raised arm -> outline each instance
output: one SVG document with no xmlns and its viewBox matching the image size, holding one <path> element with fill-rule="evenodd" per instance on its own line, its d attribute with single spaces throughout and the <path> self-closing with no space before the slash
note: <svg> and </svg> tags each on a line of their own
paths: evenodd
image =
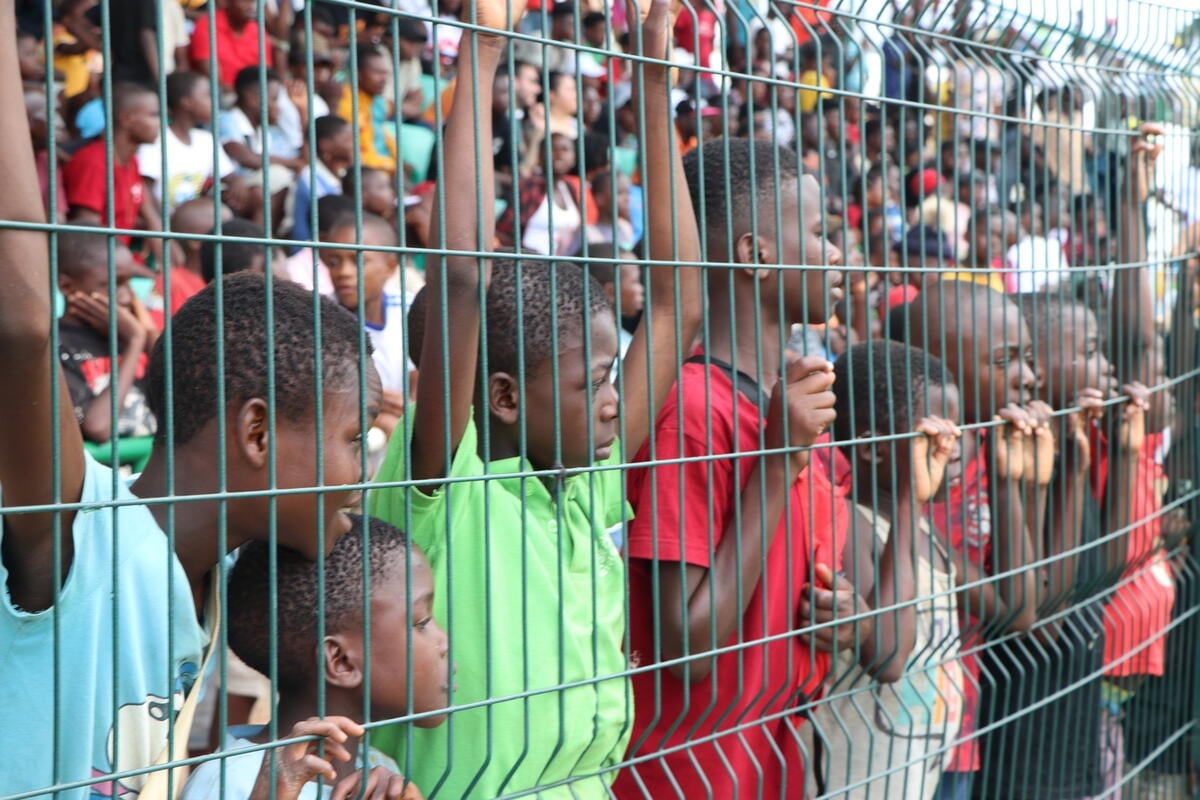
<svg viewBox="0 0 1200 800">
<path fill-rule="evenodd" d="M 49 336 L 53 320 L 48 270 L 49 254 L 45 233 L 0 228 L 0 371 L 15 389 L 0 396 L 0 483 L 5 507 L 79 501 L 84 470 L 82 439 Z M 14 0 L 0 0 L 0 140 L 9 144 L 0 149 L 0 181 L 6 188 L 0 195 L 0 221 L 29 223 L 46 222 L 26 120 L 18 65 Z M 8 586 L 13 602 L 29 611 L 50 607 L 54 596 L 54 513 L 5 515 L 2 557 L 10 576 Z M 61 513 L 62 576 L 67 574 L 73 552 L 70 532 L 75 512 Z M 55 381 L 59 390 L 57 407 L 50 404 Z M 58 455 L 51 446 L 56 430 L 59 434 Z"/>
<path fill-rule="evenodd" d="M 427 272 L 428 309 L 425 321 L 412 443 L 412 476 L 417 479 L 443 478 L 470 418 L 476 384 L 481 316 L 481 292 L 486 292 L 491 272 L 491 260 L 480 261 L 472 256 L 451 254 L 434 263 Z M 500 35 L 465 32 L 460 46 L 458 77 L 444 136 L 445 170 L 441 181 L 445 214 L 434 214 L 430 241 L 451 251 L 481 251 L 490 249 L 495 229 L 491 107 L 494 76 L 505 45 Z M 524 0 L 475 0 L 476 24 L 495 30 L 505 30 L 524 10 Z"/>
<path fill-rule="evenodd" d="M 620 371 L 625 443 L 622 450 L 631 455 L 637 452 L 648 437 L 667 394 L 676 379 L 679 365 L 677 353 L 690 347 L 702 321 L 701 278 L 699 267 L 653 266 L 650 272 L 646 311 L 626 355 Z M 646 158 L 644 168 L 650 259 L 661 262 L 697 264 L 700 258 L 699 232 L 682 167 L 682 153 L 673 140 L 668 66 L 656 63 L 639 66 L 643 85 L 639 88 L 637 73 L 634 77 L 634 92 L 642 91 L 645 120 L 644 137 Z M 659 59 L 667 58 L 670 25 L 669 0 L 652 0 L 642 29 L 643 53 Z M 677 286 L 680 300 L 677 309 L 675 294 Z"/>
<path fill-rule="evenodd" d="M 1117 270 L 1113 295 L 1114 300 L 1110 337 L 1121 380 L 1130 380 L 1129 370 L 1135 354 L 1154 345 L 1155 331 L 1151 270 L 1147 264 L 1146 234 L 1143 215 L 1148 194 L 1153 162 L 1161 150 L 1161 145 L 1150 142 L 1148 137 L 1162 133 L 1162 127 L 1153 123 L 1144 123 L 1132 145 L 1128 163 L 1128 186 L 1120 192 L 1121 260 L 1125 266 Z"/>
</svg>

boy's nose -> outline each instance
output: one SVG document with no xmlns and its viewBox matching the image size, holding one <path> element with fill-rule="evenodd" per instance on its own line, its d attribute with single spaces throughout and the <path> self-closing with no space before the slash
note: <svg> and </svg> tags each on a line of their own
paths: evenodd
<svg viewBox="0 0 1200 800">
<path fill-rule="evenodd" d="M 843 263 L 843 254 L 841 250 L 833 244 L 826 242 L 825 246 L 826 250 L 826 260 L 828 265 L 837 266 Z"/>
</svg>

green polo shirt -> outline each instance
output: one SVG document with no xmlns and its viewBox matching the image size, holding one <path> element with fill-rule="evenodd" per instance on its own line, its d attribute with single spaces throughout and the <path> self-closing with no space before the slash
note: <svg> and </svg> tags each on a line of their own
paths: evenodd
<svg viewBox="0 0 1200 800">
<path fill-rule="evenodd" d="M 477 430 L 470 422 L 453 458 L 448 482 L 431 495 L 410 487 L 371 490 L 370 513 L 404 529 L 430 560 L 436 584 L 435 615 L 449 633 L 458 689 L 451 694 L 451 705 L 484 704 L 455 713 L 438 729 L 394 726 L 372 735 L 372 744 L 388 753 L 429 798 L 491 800 L 499 795 L 586 776 L 623 759 L 631 729 L 632 697 L 624 671 L 624 566 L 606 531 L 631 516 L 622 493 L 622 470 L 614 469 L 580 474 L 561 480 L 516 477 L 532 468 L 523 458 L 483 462 L 477 453 Z M 539 793 L 542 798 L 608 798 L 615 771 Z M 376 482 L 406 481 L 406 436 L 394 435 Z M 600 466 L 620 466 L 619 447 Z"/>
</svg>

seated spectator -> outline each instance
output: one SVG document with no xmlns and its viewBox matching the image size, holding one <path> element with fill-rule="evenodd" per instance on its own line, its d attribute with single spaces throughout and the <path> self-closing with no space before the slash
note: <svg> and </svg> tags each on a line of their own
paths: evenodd
<svg viewBox="0 0 1200 800">
<path fill-rule="evenodd" d="M 353 134 L 359 141 L 361 163 L 365 167 L 383 170 L 390 175 L 396 172 L 398 161 L 393 103 L 386 93 L 390 70 L 387 56 L 374 45 L 363 45 L 357 51 L 358 91 L 357 100 L 358 106 L 357 127 Z M 337 116 L 349 121 L 355 120 L 353 86 L 347 82 L 337 109 Z"/>
<path fill-rule="evenodd" d="M 231 800 L 270 796 L 282 800 L 317 797 L 312 785 L 319 777 L 335 785 L 323 796 L 354 797 L 361 788 L 365 796 L 419 800 L 420 793 L 403 779 L 394 760 L 374 748 L 359 745 L 364 729 L 352 719 L 360 717 L 366 702 L 373 718 L 393 718 L 445 709 L 452 668 L 447 660 L 448 638 L 433 618 L 434 578 L 421 550 L 408 542 L 403 532 L 381 521 L 354 516 L 351 530 L 336 542 L 320 574 L 314 564 L 293 550 L 279 549 L 273 560 L 270 546 L 257 542 L 241 550 L 229 580 L 229 606 L 237 610 L 229 622 L 229 646 L 245 663 L 263 674 L 271 671 L 273 653 L 277 651 L 279 698 L 272 713 L 280 730 L 290 730 L 286 737 L 323 736 L 323 755 L 310 754 L 311 743 L 269 751 L 255 750 L 202 764 L 189 779 L 179 800 L 207 800 L 218 796 Z M 227 750 L 274 741 L 269 725 L 231 729 Z M 422 716 L 414 725 L 427 728 L 442 725 L 446 716 Z M 314 612 L 323 596 L 324 626 L 319 626 Z M 365 596 L 370 596 L 370 626 L 362 604 Z M 271 575 L 277 575 L 277 593 L 268 592 Z M 276 639 L 269 637 L 272 619 L 278 619 Z M 312 656 L 319 652 L 323 667 L 319 672 Z M 265 756 L 272 752 L 274 775 Z"/>
<path fill-rule="evenodd" d="M 587 226 L 587 238 L 590 243 L 613 243 L 615 230 L 617 246 L 626 251 L 633 249 L 636 245 L 633 226 L 630 217 L 630 179 L 623 174 L 604 171 L 595 175 L 591 182 L 591 196 L 595 205 L 596 221 Z M 616 185 L 616 196 L 614 201 L 613 192 L 614 176 Z"/>
<path fill-rule="evenodd" d="M 45 210 L 49 216 L 51 207 L 50 174 L 51 159 L 58 161 L 57 151 L 52 157 L 49 146 L 51 119 L 50 115 L 53 113 L 53 123 L 56 128 L 58 143 L 65 139 L 65 133 L 58 113 L 49 111 L 44 93 L 40 91 L 27 91 L 24 96 L 26 113 L 31 138 L 34 149 L 38 177 Z M 60 165 L 55 171 L 55 184 L 54 199 L 56 220 L 61 221 L 66 219 L 70 213 L 64 182 L 64 172 Z"/>
<path fill-rule="evenodd" d="M 329 277 L 328 269 L 321 256 L 322 249 L 306 246 L 293 253 L 283 264 L 280 275 L 310 290 L 316 289 L 321 295 L 333 298 L 334 289 Z M 325 240 L 332 225 L 344 217 L 352 217 L 355 212 L 355 200 L 342 194 L 331 194 L 317 200 L 317 235 L 321 242 Z"/>
<path fill-rule="evenodd" d="M 636 255 L 624 249 L 617 249 L 611 242 L 589 245 L 586 257 L 596 260 L 587 262 L 587 271 L 603 289 L 619 319 L 636 317 L 643 312 L 645 304 L 645 291 Z M 622 326 L 618 325 L 618 356 L 623 358 L 632 341 L 632 334 Z"/>
<path fill-rule="evenodd" d="M 422 82 L 424 71 L 422 56 L 428 40 L 428 31 L 423 23 L 415 19 L 400 17 L 396 22 L 395 38 L 399 54 L 398 66 L 394 78 L 396 93 L 401 99 L 401 111 L 400 116 L 404 122 L 417 121 L 425 107 L 425 98 Z"/>
<path fill-rule="evenodd" d="M 54 68 L 63 74 L 63 99 L 74 97 L 97 88 L 103 65 L 101 31 L 87 18 L 87 12 L 96 5 L 96 0 L 66 0 L 58 6 L 57 18 L 53 28 Z"/>
<path fill-rule="evenodd" d="M 211 31 L 208 13 L 201 14 L 196 21 L 190 42 L 189 55 L 194 70 L 211 77 L 211 54 L 216 51 L 217 80 L 223 91 L 233 89 L 236 78 L 240 71 L 248 67 L 258 68 L 261 62 L 268 68 L 273 66 L 272 49 L 268 47 L 260 53 L 260 31 L 256 16 L 256 0 L 218 0 Z"/>
<path fill-rule="evenodd" d="M 104 139 L 98 139 L 78 150 L 64 168 L 64 180 L 71 219 L 77 222 L 102 225 L 110 224 L 122 229 L 142 228 L 151 231 L 161 231 L 161 219 L 156 208 L 145 202 L 145 191 L 136 154 L 139 146 L 152 143 L 159 137 L 159 105 L 156 95 L 149 89 L 131 84 L 122 84 L 113 90 L 112 176 L 113 206 L 109 209 L 107 176 L 108 150 Z M 164 264 L 161 239 L 147 239 L 147 246 L 159 264 Z M 120 234 L 120 240 L 127 245 L 131 242 L 131 234 Z"/>
<path fill-rule="evenodd" d="M 142 145 L 138 150 L 138 165 L 149 193 L 148 202 L 158 206 L 162 197 L 163 142 L 166 142 L 166 188 L 164 214 L 169 217 L 177 206 L 199 196 L 214 186 L 213 181 L 227 182 L 228 190 L 217 194 L 225 194 L 225 201 L 236 208 L 244 210 L 244 191 L 240 177 L 234 174 L 235 166 L 223 149 L 214 149 L 213 135 L 207 130 L 212 121 L 211 84 L 204 75 L 193 72 L 175 72 L 167 78 L 166 91 L 170 124 L 155 142 Z"/>
<path fill-rule="evenodd" d="M 574 127 L 562 127 L 551 131 L 551 162 L 547 170 L 545 163 L 538 172 L 520 181 L 516 207 L 510 204 L 496 224 L 496 234 L 502 246 L 513 247 L 516 242 L 516 221 L 520 220 L 521 246 L 532 252 L 545 255 L 568 254 L 578 252 L 585 226 L 594 220 L 595 200 L 589 197 L 586 203 L 590 219 L 584 220 L 581 210 L 581 192 L 590 191 L 576 176 L 570 174 L 576 166 L 576 151 Z"/>
<path fill-rule="evenodd" d="M 344 119 L 334 116 L 322 116 L 315 121 L 314 126 L 317 160 L 300 172 L 292 195 L 294 203 L 292 216 L 293 222 L 291 238 L 301 241 L 310 241 L 312 237 L 311 222 L 313 203 L 324 196 L 342 194 L 342 176 L 353 166 L 355 148 L 350 124 Z"/>
<path fill-rule="evenodd" d="M 363 211 L 379 216 L 390 222 L 395 221 L 398 211 L 398 200 L 393 178 L 389 173 L 383 170 L 363 167 L 360 171 L 361 180 L 357 182 L 354 170 L 348 170 L 342 181 L 342 193 L 357 203 L 359 192 L 357 188 L 361 182 L 361 199 Z"/>
<path fill-rule="evenodd" d="M 207 239 L 201 244 L 201 262 L 202 276 L 206 284 L 213 282 L 218 275 L 225 276 L 245 271 L 261 275 L 265 273 L 270 258 L 270 265 L 274 271 L 277 255 L 272 247 L 254 242 L 238 242 L 237 238 L 265 238 L 265 231 L 259 226 L 243 219 L 234 219 L 220 227 L 219 236 L 226 237 L 221 240 Z M 218 235 L 218 230 L 213 228 L 208 235 Z"/>
<path fill-rule="evenodd" d="M 388 288 L 399 268 L 399 257 L 394 250 L 351 250 L 334 247 L 322 249 L 322 259 L 327 266 L 337 302 L 351 311 L 358 311 L 372 346 L 372 358 L 381 380 L 383 393 L 379 416 L 374 424 L 389 435 L 399 420 L 409 388 L 409 375 L 413 368 L 405 346 L 405 316 L 410 299 Z M 388 221 L 366 212 L 361 219 L 361 238 L 356 229 L 357 223 L 353 216 L 343 217 L 332 225 L 323 241 L 338 245 L 361 245 L 365 247 L 394 248 L 400 244 L 395 229 Z M 361 271 L 358 265 L 361 251 Z"/>
<path fill-rule="evenodd" d="M 248 188 L 248 204 L 257 210 L 251 216 L 257 221 L 262 222 L 265 193 L 269 183 L 270 199 L 274 219 L 282 219 L 286 192 L 293 182 L 295 174 L 305 163 L 302 153 L 290 149 L 273 124 L 278 116 L 277 99 L 283 88 L 275 73 L 267 72 L 265 94 L 268 103 L 266 113 L 268 129 L 262 130 L 262 91 L 258 67 L 247 67 L 238 73 L 235 83 L 236 102 L 233 108 L 221 114 L 219 126 L 220 139 L 225 151 L 236 164 Z"/>
<path fill-rule="evenodd" d="M 165 327 L 165 316 L 172 316 L 193 296 L 201 291 L 207 284 L 203 277 L 201 258 L 202 242 L 197 239 L 178 239 L 176 251 L 182 253 L 182 261 L 178 261 L 165 273 L 161 271 L 155 275 L 154 285 L 144 302 L 151 319 L 160 330 Z M 177 207 L 171 218 L 171 230 L 176 233 L 194 235 L 205 235 L 215 228 L 216 221 L 214 205 L 211 198 L 197 198 Z M 234 218 L 233 213 L 228 207 L 220 206 L 222 223 L 226 225 Z M 170 284 L 170 294 L 169 298 L 165 285 L 168 279 Z"/>
<path fill-rule="evenodd" d="M 106 442 L 115 436 L 147 436 L 155 433 L 156 421 L 148 406 L 143 384 L 149 354 L 159 333 L 128 284 L 135 271 L 132 255 L 125 245 L 116 245 L 114 270 L 116 286 L 115 305 L 109 305 L 108 243 L 105 236 L 67 230 L 58 235 L 59 271 L 58 286 L 66 301 L 66 310 L 58 324 L 60 357 L 71 402 L 86 441 Z M 116 317 L 118 363 L 115 372 L 115 388 L 111 361 L 110 316 Z M 111 409 L 114 392 L 119 416 L 114 429 Z"/>
</svg>

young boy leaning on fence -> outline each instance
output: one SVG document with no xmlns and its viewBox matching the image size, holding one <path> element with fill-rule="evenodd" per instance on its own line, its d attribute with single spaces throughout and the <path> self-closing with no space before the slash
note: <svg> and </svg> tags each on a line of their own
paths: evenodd
<svg viewBox="0 0 1200 800">
<path fill-rule="evenodd" d="M 423 714 L 414 724 L 429 728 L 444 723 L 445 715 L 430 714 L 445 709 L 451 676 L 445 635 L 433 615 L 434 577 L 419 548 L 409 545 L 403 532 L 384 522 L 355 517 L 352 529 L 338 541 L 324 563 L 324 571 L 295 551 L 280 549 L 275 558 L 275 598 L 270 595 L 271 550 L 264 542 L 253 542 L 241 549 L 229 579 L 228 602 L 238 613 L 230 618 L 228 638 L 230 647 L 248 666 L 269 675 L 273 648 L 277 659 L 279 698 L 273 713 L 280 737 L 322 736 L 269 751 L 254 750 L 203 763 L 188 781 L 180 800 L 267 800 L 318 800 L 315 782 L 319 776 L 327 781 L 321 799 L 339 800 L 356 797 L 365 776 L 365 797 L 421 800 L 418 788 L 404 779 L 393 759 L 360 742 L 364 732 L 359 722 L 367 698 L 373 719 Z M 273 741 L 268 725 L 231 728 L 223 750 L 234 751 Z M 324 626 L 320 640 L 314 611 L 323 592 Z M 370 626 L 365 630 L 364 589 L 369 590 Z M 277 621 L 275 642 L 270 635 L 273 612 Z M 323 670 L 318 673 L 313 654 L 319 654 Z M 322 702 L 318 678 L 325 683 Z"/>
<path fill-rule="evenodd" d="M 410 431 L 394 435 L 377 481 L 422 481 L 415 487 L 382 487 L 371 491 L 371 513 L 406 527 L 430 559 L 439 591 L 435 611 L 449 626 L 459 688 L 450 702 L 482 705 L 452 714 L 448 726 L 432 730 L 382 732 L 378 743 L 404 767 L 411 752 L 411 778 L 439 798 L 488 798 L 541 786 L 540 797 L 604 798 L 628 741 L 632 710 L 624 656 L 625 586 L 623 563 L 605 531 L 627 518 L 621 483 L 622 453 L 640 449 L 678 368 L 675 353 L 693 340 L 700 321 L 698 268 L 652 267 L 645 320 L 636 333 L 622 366 L 624 443 L 618 440 L 618 394 L 608 378 L 618 354 L 617 324 L 604 292 L 578 265 L 449 254 L 428 271 L 418 390 Z M 445 134 L 445 186 L 484 189 L 446 193 L 444 245 L 456 251 L 489 250 L 493 237 L 492 85 L 506 43 L 499 33 L 524 10 L 520 2 L 477 0 L 473 7 L 481 33 L 464 33 L 454 100 Z M 698 237 L 678 158 L 667 158 L 671 127 L 666 64 L 645 64 L 646 151 L 657 154 L 645 167 L 653 260 L 694 264 L 699 258 Z M 662 58 L 666 53 L 669 16 L 666 0 L 646 5 L 644 52 Z M 542 477 L 523 477 L 530 470 L 547 471 Z"/>
<path fill-rule="evenodd" d="M 779 376 L 781 332 L 795 322 L 823 322 L 839 272 L 823 265 L 840 263 L 840 253 L 822 238 L 822 193 L 815 179 L 801 175 L 795 153 L 746 139 L 720 139 L 690 152 L 684 160 L 692 206 L 702 211 L 709 254 L 722 259 L 732 246 L 735 264 L 708 274 L 709 350 L 689 358 L 657 419 L 653 440 L 639 450 L 635 461 L 690 459 L 631 472 L 628 491 L 636 512 L 629 533 L 631 607 L 641 610 L 630 618 L 630 659 L 637 666 L 672 660 L 666 668 L 638 673 L 633 678 L 636 712 L 631 757 L 652 757 L 624 771 L 615 789 L 620 798 L 756 795 L 777 796 L 784 785 L 802 785 L 802 759 L 784 714 L 819 686 L 829 660 L 796 635 L 801 597 L 816 565 L 841 566 L 833 529 L 846 527 L 844 514 L 834 514 L 832 489 L 821 470 L 809 469 L 807 448 L 834 422 L 833 366 L 817 355 L 801 357 Z M 701 738 L 690 748 L 659 752 Z M 753 642 L 713 655 L 714 649 Z M 754 455 L 765 446 L 771 456 Z M 774 227 L 777 209 L 783 225 Z"/>
<path fill-rule="evenodd" d="M 175 503 L 153 502 L 164 497 L 318 486 L 313 442 L 323 442 L 323 485 L 340 486 L 360 480 L 358 330 L 353 317 L 325 300 L 316 309 L 310 293 L 278 282 L 270 295 L 262 277 L 246 275 L 224 281 L 224 337 L 214 337 L 216 298 L 211 287 L 190 300 L 173 320 L 172 386 L 165 385 L 166 353 L 160 339 L 148 366 L 148 403 L 160 421 L 173 405 L 173 426 L 160 425 L 150 463 L 132 486 L 86 455 L 67 388 L 50 347 L 53 321 L 47 236 L 40 231 L 0 228 L 0 372 L 20 387 L 0 401 L 0 477 L 5 508 L 36 507 L 28 513 L 6 512 L 0 540 L 0 654 L 6 699 L 0 706 L 0 787 L 16 794 L 59 784 L 83 783 L 56 796 L 150 794 L 145 773 L 108 780 L 109 773 L 147 767 L 166 756 L 168 728 L 199 672 L 207 636 L 197 612 L 206 599 L 206 577 L 224 553 L 218 546 L 218 531 L 224 531 L 227 550 L 266 536 L 270 499 L 260 495 Z M 1 220 L 37 224 L 45 222 L 23 108 L 15 44 L 14 0 L 0 0 L 0 142 Z M 351 523 L 341 509 L 355 499 L 352 490 L 333 490 L 319 506 L 315 492 L 281 496 L 275 504 L 279 542 L 310 557 L 332 545 Z M 270 415 L 264 306 L 270 296 L 274 305 L 274 425 Z M 224 428 L 218 426 L 217 338 L 225 343 Z M 324 381 L 324 418 L 315 417 L 313 390 L 318 364 Z M 312 332 L 319 319 L 323 346 L 318 359 Z M 170 434 L 173 447 L 170 477 L 164 447 Z M 60 512 L 44 509 L 55 502 L 69 505 Z M 171 508 L 173 541 L 165 535 Z M 176 731 L 175 742 L 186 742 L 186 732 Z"/>
<path fill-rule="evenodd" d="M 1031 630 L 1036 621 L 1036 572 L 1028 567 L 1035 559 L 1033 542 L 1041 539 L 1041 525 L 1031 532 L 1026 522 L 1027 493 L 1043 498 L 1053 456 L 1053 438 L 1046 420 L 1048 408 L 1032 405 L 1037 382 L 1031 337 L 1018 308 L 1000 292 L 970 282 L 944 280 L 928 284 L 916 301 L 893 309 L 889 316 L 889 337 L 905 340 L 939 358 L 958 379 L 963 421 L 971 425 L 995 421 L 1001 423 L 985 436 L 969 433 L 964 447 L 977 450 L 977 456 L 964 462 L 962 481 L 951 488 L 945 501 L 930 504 L 928 511 L 933 527 L 944 533 L 955 555 L 957 585 L 975 584 L 961 595 L 959 605 L 962 631 L 963 707 L 958 746 L 953 750 L 939 791 L 944 798 L 966 797 L 980 764 L 976 728 L 980 675 L 977 653 L 983 625 L 1022 632 Z M 989 574 L 1010 573 L 1006 578 L 981 582 L 985 568 Z"/>
<path fill-rule="evenodd" d="M 881 797 L 927 800 L 935 794 L 949 746 L 955 741 L 961 720 L 962 690 L 954 560 L 946 543 L 923 515 L 924 504 L 942 498 L 961 478 L 963 453 L 958 444 L 959 391 L 953 377 L 938 358 L 898 343 L 877 341 L 853 347 L 835 363 L 838 389 L 834 433 L 849 467 L 849 493 L 858 530 L 868 534 L 854 555 L 855 583 L 862 592 L 872 594 L 875 608 L 894 607 L 883 611 L 873 627 L 897 629 L 893 650 L 875 648 L 894 682 L 881 684 L 852 648 L 841 650 L 825 685 L 829 699 L 818 702 L 812 710 L 813 748 L 808 782 L 813 796 L 829 794 L 846 800 Z M 901 441 L 874 441 L 870 439 L 904 435 Z"/>
</svg>

